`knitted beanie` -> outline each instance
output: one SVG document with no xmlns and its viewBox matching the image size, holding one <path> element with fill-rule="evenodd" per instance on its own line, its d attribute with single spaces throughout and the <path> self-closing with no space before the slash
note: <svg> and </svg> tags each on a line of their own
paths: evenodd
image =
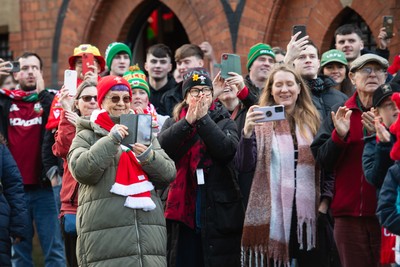
<svg viewBox="0 0 400 267">
<path fill-rule="evenodd" d="M 208 86 L 212 88 L 212 80 L 210 79 L 210 75 L 206 69 L 204 68 L 193 68 L 186 70 L 188 71 L 183 74 L 182 95 L 185 98 L 187 92 L 194 86 L 199 85 L 204 86 Z"/>
<path fill-rule="evenodd" d="M 113 58 L 119 53 L 124 52 L 128 54 L 130 61 L 132 61 L 132 53 L 130 49 L 126 44 L 118 42 L 114 42 L 110 44 L 109 45 L 106 50 L 105 53 L 106 64 L 109 70 L 111 69 L 111 66 Z"/>
<path fill-rule="evenodd" d="M 246 66 L 248 71 L 249 71 L 252 64 L 256 59 L 257 58 L 262 55 L 266 55 L 270 56 L 275 59 L 275 54 L 272 49 L 268 44 L 260 43 L 257 44 L 251 47 L 248 56 L 247 64 Z"/>
<path fill-rule="evenodd" d="M 102 103 L 104 99 L 105 96 L 111 88 L 117 85 L 119 85 L 126 86 L 128 90 L 130 97 L 132 97 L 132 91 L 131 91 L 129 83 L 123 78 L 118 76 L 110 75 L 102 78 L 99 82 L 97 86 L 98 96 L 98 104 L 100 108 L 102 107 Z"/>
<path fill-rule="evenodd" d="M 105 61 L 103 57 L 101 55 L 99 49 L 95 46 L 88 44 L 82 44 L 75 48 L 74 49 L 73 55 L 69 58 L 69 65 L 71 70 L 75 70 L 75 61 L 77 57 L 81 57 L 84 53 L 90 53 L 94 55 L 94 56 L 97 60 L 100 66 L 100 72 L 104 71 L 105 69 Z"/>
<path fill-rule="evenodd" d="M 131 89 L 143 89 L 148 95 L 150 98 L 150 91 L 146 76 L 143 71 L 141 71 L 137 64 L 133 66 L 130 66 L 128 71 L 124 73 L 123 78 L 127 80 L 130 85 Z"/>
</svg>

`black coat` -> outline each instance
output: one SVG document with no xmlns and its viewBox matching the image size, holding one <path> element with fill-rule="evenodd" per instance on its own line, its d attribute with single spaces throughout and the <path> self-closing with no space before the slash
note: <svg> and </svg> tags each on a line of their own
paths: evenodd
<svg viewBox="0 0 400 267">
<path fill-rule="evenodd" d="M 197 128 L 197 136 L 202 139 L 207 149 L 206 156 L 212 159 L 212 165 L 205 172 L 205 184 L 198 186 L 201 190 L 201 232 L 204 260 L 205 266 L 230 266 L 228 267 L 240 266 L 240 246 L 243 222 L 244 220 L 244 208 L 242 202 L 241 195 L 237 183 L 237 178 L 231 162 L 235 154 L 238 142 L 238 135 L 236 125 L 229 117 L 229 113 L 222 107 L 218 105 L 214 111 L 209 111 L 209 113 L 197 122 L 195 126 L 190 125 L 185 119 L 175 122 L 173 118 L 168 119 L 165 123 L 161 132 L 158 137 L 162 147 L 171 158 L 176 162 L 190 149 L 182 141 L 191 134 L 193 127 Z M 172 237 L 169 232 L 168 238 Z"/>
<path fill-rule="evenodd" d="M 15 162 L 11 154 L 6 145 L 0 143 L 0 266 L 11 266 L 11 246 L 10 237 L 17 237 L 26 238 L 26 227 L 28 226 L 29 222 L 28 212 L 24 196 L 24 192 L 21 175 Z"/>
</svg>

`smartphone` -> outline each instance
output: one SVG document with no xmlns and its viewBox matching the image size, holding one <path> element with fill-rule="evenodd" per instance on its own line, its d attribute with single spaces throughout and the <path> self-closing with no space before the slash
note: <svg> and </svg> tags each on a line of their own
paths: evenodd
<svg viewBox="0 0 400 267">
<path fill-rule="evenodd" d="M 389 15 L 385 15 L 387 16 L 383 16 L 383 28 L 384 26 L 387 34 L 386 40 L 387 39 L 389 39 L 393 37 L 393 26 L 394 22 L 393 20 L 393 16 Z"/>
<path fill-rule="evenodd" d="M 77 92 L 77 71 L 75 70 L 65 70 L 64 75 L 64 85 L 69 91 L 69 95 L 71 96 L 75 96 Z"/>
<path fill-rule="evenodd" d="M 255 108 L 254 107 L 254 111 L 262 111 L 264 115 L 264 118 L 260 120 L 256 121 L 257 122 L 265 122 L 270 121 L 283 120 L 285 119 L 284 106 L 282 105 L 276 105 L 274 106 L 266 106 Z"/>
<path fill-rule="evenodd" d="M 299 32 L 301 32 L 299 36 L 298 36 L 296 40 L 301 39 L 301 38 L 306 36 L 307 34 L 306 30 L 306 26 L 304 25 L 294 25 L 292 29 L 292 36 Z"/>
<path fill-rule="evenodd" d="M 19 61 L 11 61 L 13 62 L 9 62 L 6 66 L 10 68 L 12 69 L 8 71 L 11 73 L 18 72 L 20 71 L 20 65 Z"/>
<path fill-rule="evenodd" d="M 152 132 L 152 117 L 151 115 L 143 114 L 138 114 L 137 127 L 137 134 L 136 136 L 137 138 L 136 142 L 139 143 L 149 146 L 151 144 Z"/>
<path fill-rule="evenodd" d="M 224 79 L 226 79 L 231 76 L 227 73 L 232 72 L 234 72 L 239 74 L 240 75 L 242 74 L 241 69 L 241 65 L 240 56 L 236 54 L 233 54 L 223 53 L 221 57 L 221 77 Z"/>
<path fill-rule="evenodd" d="M 83 53 L 82 56 L 82 73 L 83 77 L 88 71 L 92 71 L 94 70 L 88 67 L 94 65 L 94 55 L 91 53 Z"/>
<path fill-rule="evenodd" d="M 124 138 L 121 143 L 124 145 L 129 146 L 135 143 L 140 143 L 146 145 L 151 145 L 152 129 L 152 119 L 151 115 L 143 114 L 122 114 L 120 117 L 120 124 L 127 126 L 129 135 Z"/>
</svg>

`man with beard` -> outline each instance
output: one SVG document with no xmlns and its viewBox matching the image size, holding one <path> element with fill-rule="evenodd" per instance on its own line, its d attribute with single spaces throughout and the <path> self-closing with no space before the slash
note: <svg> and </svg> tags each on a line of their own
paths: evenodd
<svg viewBox="0 0 400 267">
<path fill-rule="evenodd" d="M 164 94 L 168 91 L 172 89 L 177 85 L 175 81 L 170 73 L 172 69 L 172 53 L 169 47 L 164 44 L 156 44 L 148 48 L 146 57 L 146 61 L 144 67 L 148 74 L 148 78 L 150 90 L 150 103 L 154 105 L 158 114 L 163 115 L 168 115 L 167 112 L 161 103 L 161 99 Z"/>
<path fill-rule="evenodd" d="M 50 106 L 54 95 L 45 89 L 42 74 L 42 60 L 37 54 L 26 52 L 19 58 L 20 72 L 14 73 L 14 77 L 19 83 L 15 90 L 0 89 L 0 132 L 7 140 L 9 148 L 17 164 L 23 178 L 25 196 L 30 216 L 30 224 L 27 228 L 26 239 L 13 246 L 13 266 L 33 266 L 32 256 L 33 222 L 35 226 L 45 258 L 45 266 L 65 266 L 64 251 L 55 200 L 50 181 L 47 177 L 43 167 L 42 154 L 41 149 L 45 127 L 49 113 Z"/>
</svg>

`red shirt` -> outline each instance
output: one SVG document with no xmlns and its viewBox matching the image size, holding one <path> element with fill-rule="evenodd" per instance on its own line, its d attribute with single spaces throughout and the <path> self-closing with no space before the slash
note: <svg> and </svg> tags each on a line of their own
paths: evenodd
<svg viewBox="0 0 400 267">
<path fill-rule="evenodd" d="M 23 184 L 38 184 L 40 179 L 42 162 L 41 157 L 41 137 L 43 109 L 39 102 L 28 102 L 13 100 L 10 108 L 8 132 L 9 148 L 17 164 L 23 178 Z"/>
</svg>

